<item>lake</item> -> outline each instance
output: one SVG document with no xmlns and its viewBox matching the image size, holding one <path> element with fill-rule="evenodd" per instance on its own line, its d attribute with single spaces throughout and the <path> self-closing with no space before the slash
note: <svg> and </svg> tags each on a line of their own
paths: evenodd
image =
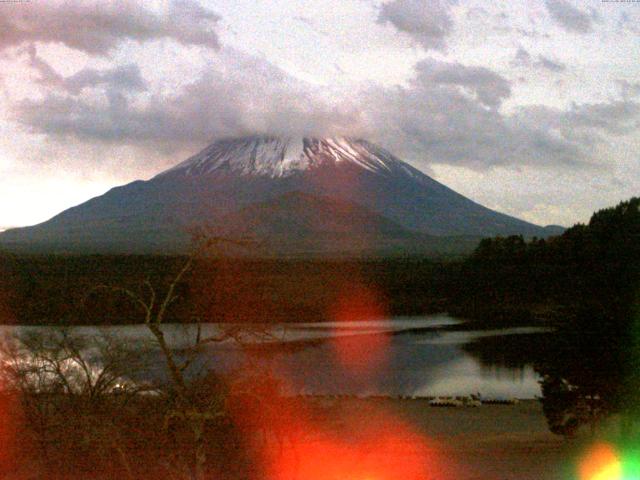
<svg viewBox="0 0 640 480">
<path fill-rule="evenodd" d="M 444 315 L 422 316 L 360 322 L 301 323 L 254 328 L 252 333 L 242 332 L 241 347 L 236 339 L 208 345 L 199 355 L 193 369 L 200 372 L 210 368 L 228 372 L 249 361 L 258 368 L 267 368 L 282 380 L 285 389 L 289 394 L 427 396 L 481 394 L 486 397 L 504 397 L 533 398 L 540 395 L 538 376 L 526 361 L 506 363 L 493 352 L 512 345 L 527 344 L 530 337 L 545 334 L 546 330 L 534 327 L 523 327 L 493 330 L 466 330 L 460 320 Z M 129 343 L 148 344 L 154 339 L 143 325 L 102 327 L 72 327 L 69 331 L 83 335 L 114 335 Z M 197 334 L 196 325 L 164 325 L 167 340 L 177 352 L 184 348 Z M 157 350 L 153 350 L 153 368 L 146 373 L 159 380 L 164 374 L 164 367 Z M 229 325 L 203 324 L 202 337 L 220 335 Z M 0 330 L 6 333 L 31 330 L 48 331 L 52 327 L 26 327 L 4 326 Z M 488 340 L 490 347 L 481 347 Z"/>
</svg>

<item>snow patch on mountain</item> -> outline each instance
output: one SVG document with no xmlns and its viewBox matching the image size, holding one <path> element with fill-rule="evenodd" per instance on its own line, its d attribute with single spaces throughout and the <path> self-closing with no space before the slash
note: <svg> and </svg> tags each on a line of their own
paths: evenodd
<svg viewBox="0 0 640 480">
<path fill-rule="evenodd" d="M 347 162 L 376 174 L 388 174 L 399 172 L 414 177 L 420 174 L 417 170 L 410 168 L 387 152 L 364 141 L 345 138 L 295 138 L 264 136 L 253 136 L 240 138 L 218 140 L 200 152 L 172 168 L 158 175 L 158 177 L 169 175 L 201 176 L 227 170 L 242 175 L 253 175 L 273 177 L 284 177 L 328 163 L 338 163 Z"/>
</svg>

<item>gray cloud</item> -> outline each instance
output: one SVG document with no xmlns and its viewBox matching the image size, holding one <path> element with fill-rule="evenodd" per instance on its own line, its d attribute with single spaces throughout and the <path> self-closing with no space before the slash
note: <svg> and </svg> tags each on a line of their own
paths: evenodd
<svg viewBox="0 0 640 480">
<path fill-rule="evenodd" d="M 488 107 L 498 107 L 504 99 L 509 97 L 511 93 L 510 83 L 503 77 L 484 67 L 471 67 L 456 63 L 448 63 L 432 61 L 421 61 L 416 66 L 418 77 L 417 81 L 426 84 L 461 87 L 470 91 L 475 95 L 479 102 Z"/>
<path fill-rule="evenodd" d="M 556 23 L 569 32 L 582 33 L 590 33 L 593 29 L 593 16 L 575 7 L 566 0 L 546 0 L 546 7 L 551 17 Z"/>
<path fill-rule="evenodd" d="M 171 95 L 151 94 L 147 102 L 131 102 L 126 91 L 106 82 L 100 84 L 101 94 L 94 98 L 72 95 L 62 86 L 41 99 L 23 101 L 14 106 L 14 118 L 32 131 L 54 138 L 78 139 L 83 142 L 133 146 L 142 149 L 181 152 L 198 149 L 215 138 L 260 133 L 295 135 L 351 135 L 363 137 L 380 144 L 402 157 L 426 166 L 430 164 L 460 165 L 484 171 L 496 166 L 538 165 L 547 166 L 585 166 L 598 164 L 593 147 L 608 141 L 609 135 L 622 135 L 631 131 L 640 116 L 639 104 L 623 100 L 607 103 L 575 105 L 566 111 L 540 106 L 522 108 L 512 115 L 502 112 L 500 106 L 510 96 L 511 86 L 506 79 L 486 68 L 428 60 L 417 63 L 413 80 L 404 86 L 386 87 L 372 84 L 345 91 L 326 90 L 295 79 L 266 60 L 224 48 L 199 78 Z"/>
<path fill-rule="evenodd" d="M 354 121 L 344 101 L 340 108 L 334 107 L 322 98 L 322 94 L 299 82 L 265 60 L 247 55 L 235 50 L 222 50 L 218 63 L 212 63 L 200 77 L 173 95 L 154 95 L 144 105 L 132 105 L 125 93 L 109 85 L 98 100 L 90 100 L 60 93 L 50 93 L 41 100 L 25 100 L 14 107 L 14 117 L 34 131 L 54 136 L 76 137 L 84 141 L 95 141 L 156 146 L 161 143 L 164 148 L 179 150 L 185 147 L 195 148 L 215 137 L 237 136 L 252 133 L 320 134 L 342 128 L 347 129 Z"/>
<path fill-rule="evenodd" d="M 619 31 L 624 33 L 628 32 L 632 34 L 636 34 L 640 33 L 640 29 L 638 26 L 638 21 L 637 17 L 633 18 L 627 11 L 622 11 L 617 22 L 617 27 Z"/>
<path fill-rule="evenodd" d="M 127 64 L 109 69 L 101 70 L 89 68 L 84 69 L 69 77 L 64 78 L 63 84 L 66 89 L 73 93 L 78 93 L 85 88 L 102 84 L 106 84 L 114 88 L 122 89 L 126 89 L 130 91 L 145 91 L 147 87 L 146 83 L 142 77 L 138 66 L 134 64 Z"/>
<path fill-rule="evenodd" d="M 537 60 L 534 60 L 529 52 L 521 46 L 520 46 L 510 63 L 512 66 L 521 67 L 536 67 L 545 69 L 554 73 L 560 73 L 566 70 L 567 66 L 562 62 L 550 58 L 543 55 L 538 55 Z"/>
<path fill-rule="evenodd" d="M 138 66 L 134 64 L 129 64 L 101 70 L 90 68 L 83 69 L 71 76 L 64 77 L 57 72 L 44 60 L 38 56 L 35 45 L 31 44 L 27 50 L 29 57 L 29 63 L 40 75 L 39 83 L 63 89 L 72 94 L 77 95 L 87 88 L 103 85 L 116 89 L 125 89 L 132 92 L 147 91 L 147 85 L 141 74 Z"/>
<path fill-rule="evenodd" d="M 617 82 L 619 87 L 621 95 L 624 99 L 629 99 L 634 98 L 640 95 L 640 82 L 630 82 L 626 80 L 620 80 Z"/>
<path fill-rule="evenodd" d="M 502 114 L 497 108 L 489 108 L 480 100 L 450 86 L 431 82 L 429 76 L 419 75 L 409 87 L 392 90 L 378 88 L 371 92 L 366 100 L 366 105 L 375 105 L 375 110 L 369 113 L 370 124 L 368 130 L 383 144 L 401 156 L 426 163 L 459 165 L 481 170 L 502 165 L 570 165 L 590 163 L 578 146 L 550 133 L 544 125 L 525 124 L 512 117 Z"/>
<path fill-rule="evenodd" d="M 468 9 L 466 13 L 467 19 L 476 20 L 482 21 L 488 19 L 491 15 L 486 8 L 479 6 L 475 6 Z"/>
<path fill-rule="evenodd" d="M 550 38 L 550 35 L 548 33 L 539 31 L 534 28 L 530 29 L 520 28 L 516 28 L 515 30 L 516 32 L 524 37 L 533 38 Z"/>
<path fill-rule="evenodd" d="M 219 49 L 219 40 L 215 29 L 220 18 L 217 14 L 191 0 L 173 0 L 165 14 L 160 15 L 144 7 L 142 3 L 129 0 L 113 3 L 96 2 L 92 0 L 81 2 L 35 2 L 4 9 L 0 18 L 0 49 L 18 45 L 28 42 L 62 43 L 68 47 L 96 55 L 106 55 L 124 40 L 144 41 L 169 38 L 186 45 L 199 45 Z"/>
<path fill-rule="evenodd" d="M 382 4 L 377 22 L 381 24 L 390 23 L 401 32 L 405 32 L 426 49 L 444 50 L 446 45 L 446 37 L 453 31 L 453 23 L 450 13 L 451 2 L 446 0 L 392 0 L 391 2 Z"/>
<path fill-rule="evenodd" d="M 514 117 L 524 125 L 532 127 L 536 125 L 543 125 L 553 135 L 581 148 L 581 158 L 589 159 L 594 147 L 602 143 L 606 143 L 611 136 L 619 136 L 631 133 L 640 126 L 640 104 L 630 100 L 624 100 L 578 105 L 573 105 L 567 111 L 540 105 L 522 107 Z M 598 159 L 592 159 L 595 163 Z"/>
<path fill-rule="evenodd" d="M 538 65 L 546 69 L 555 73 L 559 73 L 566 70 L 566 64 L 556 60 L 551 59 L 542 55 L 539 55 L 537 65 Z"/>
<path fill-rule="evenodd" d="M 328 36 L 329 34 L 328 32 L 318 27 L 317 23 L 313 19 L 306 16 L 299 15 L 292 18 L 302 24 L 316 33 L 316 34 L 324 36 Z"/>
<path fill-rule="evenodd" d="M 514 59 L 511 61 L 511 65 L 516 66 L 526 66 L 530 65 L 532 61 L 531 56 L 527 50 L 520 46 L 516 52 Z"/>
<path fill-rule="evenodd" d="M 575 128 L 577 127 L 595 130 L 614 135 L 622 135 L 630 133 L 637 129 L 640 124 L 638 122 L 638 116 L 640 113 L 640 104 L 636 102 L 628 100 L 620 100 L 611 102 L 580 105 L 573 105 L 571 109 L 563 113 L 561 117 L 568 124 Z"/>
</svg>

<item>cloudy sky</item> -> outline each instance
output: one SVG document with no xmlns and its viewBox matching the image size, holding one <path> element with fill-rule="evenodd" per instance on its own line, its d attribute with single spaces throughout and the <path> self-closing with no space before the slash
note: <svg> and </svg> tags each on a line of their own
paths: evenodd
<svg viewBox="0 0 640 480">
<path fill-rule="evenodd" d="M 485 205 L 539 224 L 568 224 L 588 220 L 591 211 L 640 193 L 640 3 L 591 0 L 464 1 L 460 0 L 288 0 L 66 1 L 35 0 L 0 4 L 0 227 L 34 224 L 117 185 L 149 177 L 195 153 L 216 138 L 256 133 L 292 135 L 344 135 L 368 138 L 461 193 Z"/>
</svg>

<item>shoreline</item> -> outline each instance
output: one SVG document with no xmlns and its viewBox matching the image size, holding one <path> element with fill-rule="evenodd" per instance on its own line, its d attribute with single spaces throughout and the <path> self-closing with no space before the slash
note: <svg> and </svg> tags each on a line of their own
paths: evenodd
<svg viewBox="0 0 640 480">
<path fill-rule="evenodd" d="M 562 480 L 573 478 L 575 462 L 584 445 L 580 440 L 569 442 L 549 431 L 539 401 L 531 399 L 521 400 L 517 405 L 483 405 L 479 407 L 435 408 L 429 407 L 424 399 L 415 400 L 386 398 L 372 398 L 362 399 L 340 398 L 328 403 L 320 399 L 309 399 L 309 403 L 319 412 L 329 431 L 342 441 L 354 441 L 372 431 L 392 431 L 400 425 L 405 425 L 421 439 L 433 448 L 444 465 L 433 478 L 464 480 L 496 479 L 505 480 Z"/>
</svg>

